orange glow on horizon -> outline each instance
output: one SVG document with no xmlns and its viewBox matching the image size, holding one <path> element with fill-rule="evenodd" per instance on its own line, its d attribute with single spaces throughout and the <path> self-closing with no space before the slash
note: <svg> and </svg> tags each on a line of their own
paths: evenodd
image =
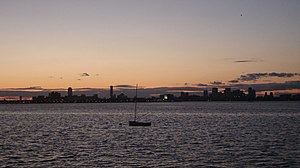
<svg viewBox="0 0 300 168">
<path fill-rule="evenodd" d="M 166 1 L 147 2 L 147 1 L 114 3 L 109 1 L 96 1 L 92 3 L 81 1 L 74 3 L 65 2 L 59 5 L 51 1 L 34 1 L 26 2 L 2 1 L 0 7 L 1 14 L 0 47 L 1 68 L 0 75 L 0 88 L 18 88 L 36 86 L 40 86 L 44 88 L 65 88 L 69 87 L 78 88 L 88 87 L 95 88 L 105 88 L 111 85 L 126 84 L 133 85 L 137 83 L 145 87 L 171 87 L 182 86 L 186 83 L 195 84 L 208 84 L 217 81 L 227 84 L 229 80 L 233 80 L 243 75 L 250 73 L 278 72 L 299 73 L 300 61 L 299 57 L 300 49 L 298 41 L 300 32 L 299 23 L 299 10 L 290 10 L 295 8 L 294 2 L 289 2 L 284 6 L 278 2 L 268 4 L 253 2 L 245 6 L 249 12 L 241 17 L 239 7 L 244 2 L 202 1 L 181 2 L 184 8 L 180 5 Z M 258 79 L 257 83 L 283 82 L 291 80 L 299 80 L 299 76 L 292 78 L 276 78 Z M 224 5 L 228 7 L 217 10 L 213 7 Z M 83 77 L 82 73 L 89 74 Z M 69 12 L 63 12 L 66 8 Z"/>
</svg>

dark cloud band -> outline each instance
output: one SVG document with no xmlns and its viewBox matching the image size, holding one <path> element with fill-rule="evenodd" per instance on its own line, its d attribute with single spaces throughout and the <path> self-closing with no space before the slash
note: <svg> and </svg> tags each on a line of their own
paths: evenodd
<svg viewBox="0 0 300 168">
<path fill-rule="evenodd" d="M 237 79 L 228 81 L 228 82 L 233 83 L 248 81 L 255 81 L 262 78 L 274 77 L 285 78 L 292 78 L 290 77 L 300 76 L 300 74 L 298 73 L 281 73 L 274 72 L 270 73 L 251 73 L 244 75 L 242 75 L 238 78 Z"/>
</svg>

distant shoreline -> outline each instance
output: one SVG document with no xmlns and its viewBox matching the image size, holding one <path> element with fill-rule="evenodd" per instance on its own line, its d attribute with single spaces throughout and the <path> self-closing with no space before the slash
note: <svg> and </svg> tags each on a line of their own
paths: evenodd
<svg viewBox="0 0 300 168">
<path fill-rule="evenodd" d="M 1 99 L 0 104 L 83 104 L 94 103 L 92 104 L 100 103 L 98 104 L 105 103 L 134 103 L 134 101 L 110 101 L 108 100 L 104 101 L 100 101 L 74 102 L 63 102 L 65 101 L 58 102 L 60 101 L 52 102 L 35 102 L 31 100 L 21 100 L 23 101 L 17 100 L 2 100 Z M 198 100 L 192 101 L 194 100 L 188 101 L 152 101 L 148 100 L 142 101 L 138 101 L 136 102 L 143 103 L 169 103 L 188 102 L 295 102 L 300 101 L 299 99 L 293 100 L 287 100 L 275 99 L 273 100 L 257 100 L 253 101 L 241 100 L 232 101 L 218 100 Z"/>
</svg>

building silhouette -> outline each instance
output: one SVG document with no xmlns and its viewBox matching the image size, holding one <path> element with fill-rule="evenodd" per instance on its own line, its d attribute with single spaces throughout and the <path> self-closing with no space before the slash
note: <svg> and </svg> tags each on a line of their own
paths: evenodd
<svg viewBox="0 0 300 168">
<path fill-rule="evenodd" d="M 218 88 L 212 88 L 212 97 L 217 97 L 218 95 Z"/>
<path fill-rule="evenodd" d="M 72 88 L 70 86 L 68 89 L 68 97 L 72 97 L 73 95 Z"/>
<path fill-rule="evenodd" d="M 263 99 L 263 100 L 268 101 L 274 100 L 273 99 L 274 97 L 273 92 L 270 92 L 269 96 L 267 92 L 265 92 Z"/>
<path fill-rule="evenodd" d="M 113 90 L 113 86 L 110 86 L 110 99 L 113 99 L 114 97 Z"/>
<path fill-rule="evenodd" d="M 225 88 L 224 92 L 224 96 L 225 100 L 229 101 L 232 100 L 232 95 L 231 88 Z"/>
<path fill-rule="evenodd" d="M 256 91 L 250 87 L 248 89 L 248 101 L 254 101 L 256 97 Z"/>
<path fill-rule="evenodd" d="M 187 92 L 181 92 L 180 97 L 183 99 L 185 99 L 189 97 L 189 93 Z"/>
<path fill-rule="evenodd" d="M 218 93 L 218 88 L 212 88 L 211 100 L 215 101 L 220 100 L 221 100 L 221 97 L 219 91 Z"/>
<path fill-rule="evenodd" d="M 203 96 L 205 99 L 209 99 L 207 98 L 209 97 L 208 90 L 204 90 L 203 92 Z"/>
<path fill-rule="evenodd" d="M 50 92 L 48 96 L 50 98 L 48 99 L 56 100 L 60 100 L 61 98 L 61 93 L 57 92 Z"/>
<path fill-rule="evenodd" d="M 232 92 L 232 100 L 237 101 L 245 101 L 246 100 L 246 96 L 244 92 L 242 90 L 238 89 L 233 91 Z"/>
</svg>

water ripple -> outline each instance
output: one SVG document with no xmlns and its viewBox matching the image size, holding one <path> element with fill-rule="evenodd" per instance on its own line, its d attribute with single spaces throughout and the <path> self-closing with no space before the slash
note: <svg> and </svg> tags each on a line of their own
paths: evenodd
<svg viewBox="0 0 300 168">
<path fill-rule="evenodd" d="M 151 112 L 147 119 L 152 121 L 153 126 L 145 128 L 132 128 L 127 125 L 128 120 L 132 118 L 132 104 L 82 104 L 28 105 L 6 105 L 0 106 L 0 167 L 205 167 L 297 167 L 300 163 L 300 126 L 299 121 L 300 117 L 299 104 L 293 103 L 272 104 L 268 103 L 264 104 L 242 103 L 195 103 L 163 103 L 143 104 L 138 107 L 141 113 Z"/>
</svg>

